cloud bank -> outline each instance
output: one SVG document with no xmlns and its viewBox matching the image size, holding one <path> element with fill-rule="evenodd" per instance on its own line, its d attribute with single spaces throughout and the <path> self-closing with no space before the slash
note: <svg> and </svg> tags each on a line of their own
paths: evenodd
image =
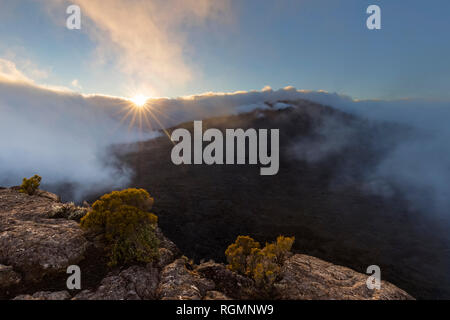
<svg viewBox="0 0 450 320">
<path fill-rule="evenodd" d="M 72 197 L 79 200 L 88 189 L 94 187 L 98 189 L 123 186 L 127 183 L 130 173 L 127 168 L 117 167 L 109 156 L 108 149 L 111 144 L 133 142 L 150 138 L 158 134 L 148 131 L 144 132 L 135 127 L 129 128 L 129 123 L 120 121 L 120 110 L 128 110 L 130 102 L 124 99 L 102 96 L 84 96 L 69 91 L 52 89 L 38 86 L 22 75 L 12 64 L 8 64 L 8 69 L 2 68 L 0 64 L 0 186 L 19 185 L 23 177 L 27 177 L 37 174 L 43 176 L 43 182 L 47 185 L 71 184 L 75 192 Z"/>
<path fill-rule="evenodd" d="M 375 171 L 368 173 L 368 180 L 386 180 L 400 186 L 413 205 L 431 212 L 446 212 L 450 207 L 450 127 L 448 123 L 450 116 L 450 103 L 441 101 L 415 100 L 379 101 L 355 101 L 348 96 L 318 91 L 304 91 L 289 87 L 275 91 L 266 86 L 262 91 L 246 91 L 231 93 L 208 93 L 178 98 L 161 98 L 148 100 L 149 112 L 143 120 L 130 106 L 130 101 L 123 98 L 94 95 L 81 95 L 65 89 L 40 86 L 34 83 L 15 68 L 14 64 L 6 60 L 0 61 L 0 185 L 18 184 L 21 178 L 38 173 L 44 176 L 48 183 L 70 182 L 81 185 L 111 186 L 126 184 L 129 174 L 124 168 L 119 170 L 108 161 L 108 147 L 113 144 L 139 141 L 156 135 L 155 130 L 176 125 L 183 122 L 268 108 L 268 103 L 279 109 L 289 107 L 280 101 L 304 99 L 327 105 L 372 121 L 387 121 L 411 127 L 415 133 L 400 141 L 399 145 L 381 160 Z M 346 141 L 354 135 L 352 128 L 346 128 L 331 122 L 321 129 L 329 141 L 320 147 L 323 152 L 337 151 L 345 147 Z M 310 153 L 307 160 L 304 155 L 302 160 L 319 161 L 318 153 Z M 432 194 L 432 200 L 423 194 Z"/>
</svg>

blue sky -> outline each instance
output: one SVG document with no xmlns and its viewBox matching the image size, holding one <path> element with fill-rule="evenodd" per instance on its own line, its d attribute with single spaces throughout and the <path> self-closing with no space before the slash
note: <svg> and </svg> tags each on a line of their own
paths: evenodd
<svg viewBox="0 0 450 320">
<path fill-rule="evenodd" d="M 0 58 L 13 62 L 20 71 L 37 83 L 66 87 L 85 93 L 98 93 L 117 96 L 131 96 L 137 94 L 174 97 L 207 92 L 228 92 L 242 90 L 259 90 L 267 85 L 275 89 L 290 86 L 302 89 L 343 93 L 361 99 L 429 98 L 446 100 L 450 99 L 450 42 L 448 36 L 450 29 L 450 2 L 445 0 L 420 1 L 380 0 L 303 0 L 291 1 L 231 0 L 219 8 L 215 4 L 203 10 L 209 1 L 169 1 L 171 7 L 158 0 L 151 6 L 140 0 L 122 1 L 62 1 L 0 0 Z M 65 29 L 65 8 L 73 2 L 79 4 L 82 10 L 82 30 Z M 366 8 L 371 4 L 378 4 L 382 10 L 382 30 L 371 31 L 366 28 Z M 136 25 L 132 25 L 130 16 L 123 13 L 124 3 L 130 3 L 130 13 L 136 12 Z M 101 7 L 114 2 L 118 9 Z"/>
</svg>

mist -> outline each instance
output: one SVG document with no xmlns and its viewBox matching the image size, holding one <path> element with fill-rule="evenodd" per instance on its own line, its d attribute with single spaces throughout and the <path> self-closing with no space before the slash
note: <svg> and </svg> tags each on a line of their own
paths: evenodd
<svg viewBox="0 0 450 320">
<path fill-rule="evenodd" d="M 158 129 L 171 127 L 183 122 L 252 111 L 258 109 L 281 109 L 289 107 L 288 101 L 304 99 L 330 106 L 374 123 L 387 122 L 408 128 L 402 137 L 379 134 L 379 145 L 390 143 L 389 139 L 395 139 L 395 148 L 390 149 L 377 163 L 376 167 L 366 171 L 367 192 L 377 193 L 389 197 L 392 193 L 388 186 L 400 188 L 413 207 L 429 214 L 440 214 L 446 216 L 450 208 L 450 146 L 448 142 L 450 138 L 450 103 L 445 101 L 411 100 L 384 101 L 380 100 L 356 101 L 347 96 L 318 91 L 302 91 L 292 87 L 276 90 L 267 87 L 261 91 L 246 91 L 231 93 L 210 93 L 178 98 L 156 98 L 148 101 L 152 115 L 142 128 L 136 123 L 130 127 L 131 118 L 125 116 L 130 107 L 130 102 L 123 98 L 95 95 L 83 95 L 67 91 L 41 87 L 31 83 L 2 80 L 0 84 L 0 186 L 20 185 L 22 178 L 38 174 L 43 176 L 43 185 L 71 184 L 75 191 L 74 198 L 80 199 L 94 188 L 119 188 L 126 185 L 133 173 L 115 160 L 109 152 L 111 145 L 133 143 L 161 135 Z M 319 161 L 331 154 L 342 150 L 361 133 L 351 124 L 328 119 L 320 125 L 318 134 L 323 137 L 320 142 L 300 141 L 295 148 L 299 160 L 312 162 Z"/>
<path fill-rule="evenodd" d="M 127 184 L 132 173 L 128 168 L 122 166 L 116 162 L 109 151 L 110 146 L 117 143 L 127 143 L 148 139 L 160 134 L 149 131 L 142 131 L 135 127 L 130 129 L 127 122 L 121 123 L 117 112 L 125 106 L 126 101 L 120 99 L 98 96 L 86 97 L 75 93 L 51 90 L 24 83 L 12 83 L 2 82 L 0 88 L 0 186 L 20 185 L 23 178 L 38 174 L 43 177 L 43 188 L 56 189 L 61 190 L 61 184 L 71 188 L 70 200 L 81 200 L 86 193 L 104 188 L 119 188 Z"/>
</svg>

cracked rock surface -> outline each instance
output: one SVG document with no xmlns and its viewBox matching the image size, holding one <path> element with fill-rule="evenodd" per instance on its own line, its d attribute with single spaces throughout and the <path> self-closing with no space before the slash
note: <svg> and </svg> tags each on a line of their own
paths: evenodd
<svg viewBox="0 0 450 320">
<path fill-rule="evenodd" d="M 46 193 L 47 197 L 26 195 L 12 189 L 1 189 L 0 194 L 0 263 L 12 267 L 13 271 L 21 275 L 23 281 L 36 283 L 40 281 L 46 276 L 51 276 L 65 271 L 69 265 L 78 263 L 83 259 L 88 243 L 76 222 L 63 219 L 47 219 L 48 212 L 57 201 L 51 198 Z"/>
</svg>

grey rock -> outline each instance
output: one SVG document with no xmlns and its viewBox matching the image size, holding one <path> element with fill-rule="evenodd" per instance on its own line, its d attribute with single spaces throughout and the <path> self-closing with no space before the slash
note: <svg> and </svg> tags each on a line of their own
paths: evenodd
<svg viewBox="0 0 450 320">
<path fill-rule="evenodd" d="M 74 300 L 153 300 L 157 298 L 155 293 L 158 286 L 159 279 L 158 270 L 150 265 L 146 267 L 138 266 L 133 266 L 117 274 L 111 273 L 104 279 L 102 281 L 100 285 L 95 291 L 89 290 L 85 290 L 81 292 L 74 297 Z"/>
<path fill-rule="evenodd" d="M 35 192 L 35 194 L 36 196 L 43 197 L 51 200 L 55 202 L 60 202 L 61 200 L 60 196 L 57 195 L 53 193 L 39 189 Z"/>
<path fill-rule="evenodd" d="M 173 262 L 175 258 L 173 252 L 165 248 L 159 248 L 158 252 L 158 256 L 159 256 L 157 264 L 158 268 L 163 268 L 167 265 Z"/>
<path fill-rule="evenodd" d="M 180 258 L 165 267 L 162 271 L 160 277 L 160 282 L 157 291 L 159 298 L 163 300 L 201 300 L 205 295 L 207 291 L 214 290 L 215 286 L 213 281 L 203 278 L 196 272 L 187 268 L 188 263 L 187 263 L 186 259 Z"/>
<path fill-rule="evenodd" d="M 42 292 L 38 292 L 32 295 L 21 295 L 14 298 L 13 300 L 67 300 L 71 298 L 70 294 L 66 291 L 53 292 L 43 291 Z"/>
<path fill-rule="evenodd" d="M 281 281 L 275 284 L 277 298 L 285 300 L 408 300 L 413 299 L 409 294 L 388 282 L 382 281 L 380 290 L 371 290 L 367 288 L 366 282 L 369 276 L 345 267 L 335 265 L 307 255 L 296 254 L 286 261 L 283 266 L 281 272 Z"/>
<path fill-rule="evenodd" d="M 177 258 L 181 256 L 181 252 L 177 246 L 172 241 L 165 237 L 160 228 L 158 227 L 155 232 L 157 237 L 160 242 L 160 248 L 164 248 L 172 252 L 175 258 Z"/>
<path fill-rule="evenodd" d="M 246 299 L 251 298 L 255 290 L 253 280 L 238 274 L 227 269 L 225 265 L 217 263 L 211 261 L 200 264 L 195 270 L 202 276 L 213 281 L 216 285 L 216 289 L 223 292 L 227 295 L 236 299 Z"/>
<path fill-rule="evenodd" d="M 12 189 L 0 190 L 0 261 L 12 267 L 23 275 L 23 281 L 35 283 L 41 281 L 44 276 L 52 276 L 58 273 L 65 272 L 69 265 L 76 264 L 82 260 L 87 249 L 88 243 L 76 222 L 63 219 L 48 219 L 47 214 L 56 202 L 47 198 L 39 196 L 29 196 Z"/>
</svg>

